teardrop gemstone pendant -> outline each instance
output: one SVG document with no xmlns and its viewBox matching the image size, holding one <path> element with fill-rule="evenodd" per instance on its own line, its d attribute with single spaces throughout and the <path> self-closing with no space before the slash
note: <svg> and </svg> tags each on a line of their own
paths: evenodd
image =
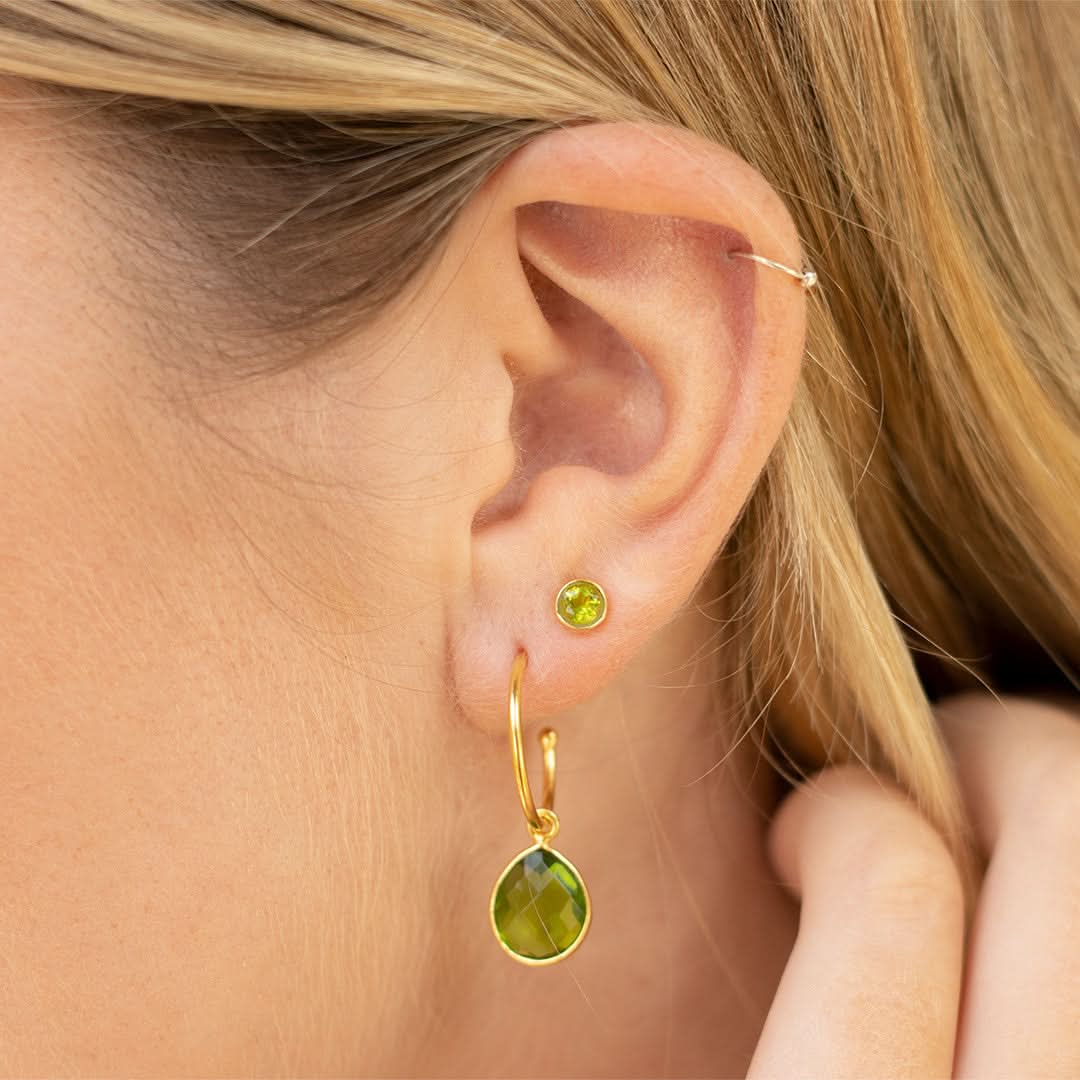
<svg viewBox="0 0 1080 1080">
<path fill-rule="evenodd" d="M 515 959 L 525 964 L 538 965 L 549 964 L 565 958 L 577 948 L 583 940 L 591 919 L 591 905 L 585 884 L 577 868 L 559 852 L 549 849 L 544 842 L 539 842 L 514 858 L 496 881 L 491 898 L 491 925 L 502 948 Z"/>
</svg>

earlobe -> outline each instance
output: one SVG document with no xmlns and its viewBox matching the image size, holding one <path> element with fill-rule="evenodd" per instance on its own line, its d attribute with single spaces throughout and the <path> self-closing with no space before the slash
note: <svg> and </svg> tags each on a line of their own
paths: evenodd
<svg viewBox="0 0 1080 1080">
<path fill-rule="evenodd" d="M 508 160 L 485 187 L 485 225 L 468 257 L 506 267 L 510 245 L 530 288 L 505 289 L 506 280 L 476 272 L 475 317 L 514 378 L 514 399 L 507 434 L 516 444 L 518 465 L 505 487 L 482 507 L 472 523 L 470 573 L 448 611 L 451 671 L 460 705 L 474 722 L 493 727 L 501 723 L 509 667 L 518 647 L 528 648 L 531 715 L 537 718 L 574 705 L 606 683 L 691 596 L 750 492 L 786 418 L 804 344 L 805 298 L 795 281 L 728 253 L 747 250 L 802 265 L 794 224 L 778 196 L 758 173 L 732 152 L 686 133 L 649 124 L 596 124 L 543 135 Z M 557 590 L 574 578 L 592 579 L 605 589 L 609 606 L 603 623 L 585 634 L 563 625 L 553 614 Z"/>
</svg>

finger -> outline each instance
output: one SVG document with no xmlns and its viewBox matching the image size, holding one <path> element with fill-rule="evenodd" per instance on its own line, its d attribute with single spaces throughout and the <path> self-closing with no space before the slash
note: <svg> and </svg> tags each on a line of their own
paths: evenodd
<svg viewBox="0 0 1080 1080">
<path fill-rule="evenodd" d="M 962 964 L 963 894 L 959 873 L 941 838 L 899 788 L 857 767 L 846 765 L 826 770 L 788 796 L 775 817 L 769 836 L 771 858 L 785 883 L 802 898 L 798 934 L 752 1060 L 749 1077 L 944 1077 L 951 1076 Z"/>
<path fill-rule="evenodd" d="M 938 708 L 942 729 L 956 762 L 957 771 L 983 850 L 991 856 L 972 926 L 957 1047 L 957 1077 L 1080 1077 L 1080 726 L 1075 718 L 1049 705 L 1015 700 L 1000 702 L 988 696 L 966 695 Z"/>
</svg>

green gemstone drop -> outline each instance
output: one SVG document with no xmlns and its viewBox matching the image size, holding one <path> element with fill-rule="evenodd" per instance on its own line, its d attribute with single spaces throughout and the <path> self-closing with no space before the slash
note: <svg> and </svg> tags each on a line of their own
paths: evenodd
<svg viewBox="0 0 1080 1080">
<path fill-rule="evenodd" d="M 606 612 L 606 598 L 599 586 L 589 580 L 576 580 L 566 584 L 560 591 L 557 598 L 557 609 L 560 619 L 566 624 L 574 628 L 583 629 L 591 628 L 602 620 Z"/>
<path fill-rule="evenodd" d="M 532 848 L 508 866 L 496 888 L 493 909 L 494 924 L 499 938 L 510 951 L 523 958 L 538 961 L 553 959 L 571 948 L 583 933 L 587 922 L 588 902 L 583 884 L 572 868 L 555 852 L 545 848 Z"/>
</svg>

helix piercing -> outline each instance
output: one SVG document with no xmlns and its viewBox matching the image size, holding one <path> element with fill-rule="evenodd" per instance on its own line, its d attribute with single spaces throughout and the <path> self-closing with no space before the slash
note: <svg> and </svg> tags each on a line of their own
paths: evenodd
<svg viewBox="0 0 1080 1080">
<path fill-rule="evenodd" d="M 763 256 L 748 252 L 733 251 L 728 253 L 728 257 L 737 257 L 752 260 L 770 268 L 778 270 L 800 281 L 803 288 L 807 291 L 818 284 L 818 275 L 812 268 L 806 267 L 800 271 L 781 263 Z"/>
</svg>

